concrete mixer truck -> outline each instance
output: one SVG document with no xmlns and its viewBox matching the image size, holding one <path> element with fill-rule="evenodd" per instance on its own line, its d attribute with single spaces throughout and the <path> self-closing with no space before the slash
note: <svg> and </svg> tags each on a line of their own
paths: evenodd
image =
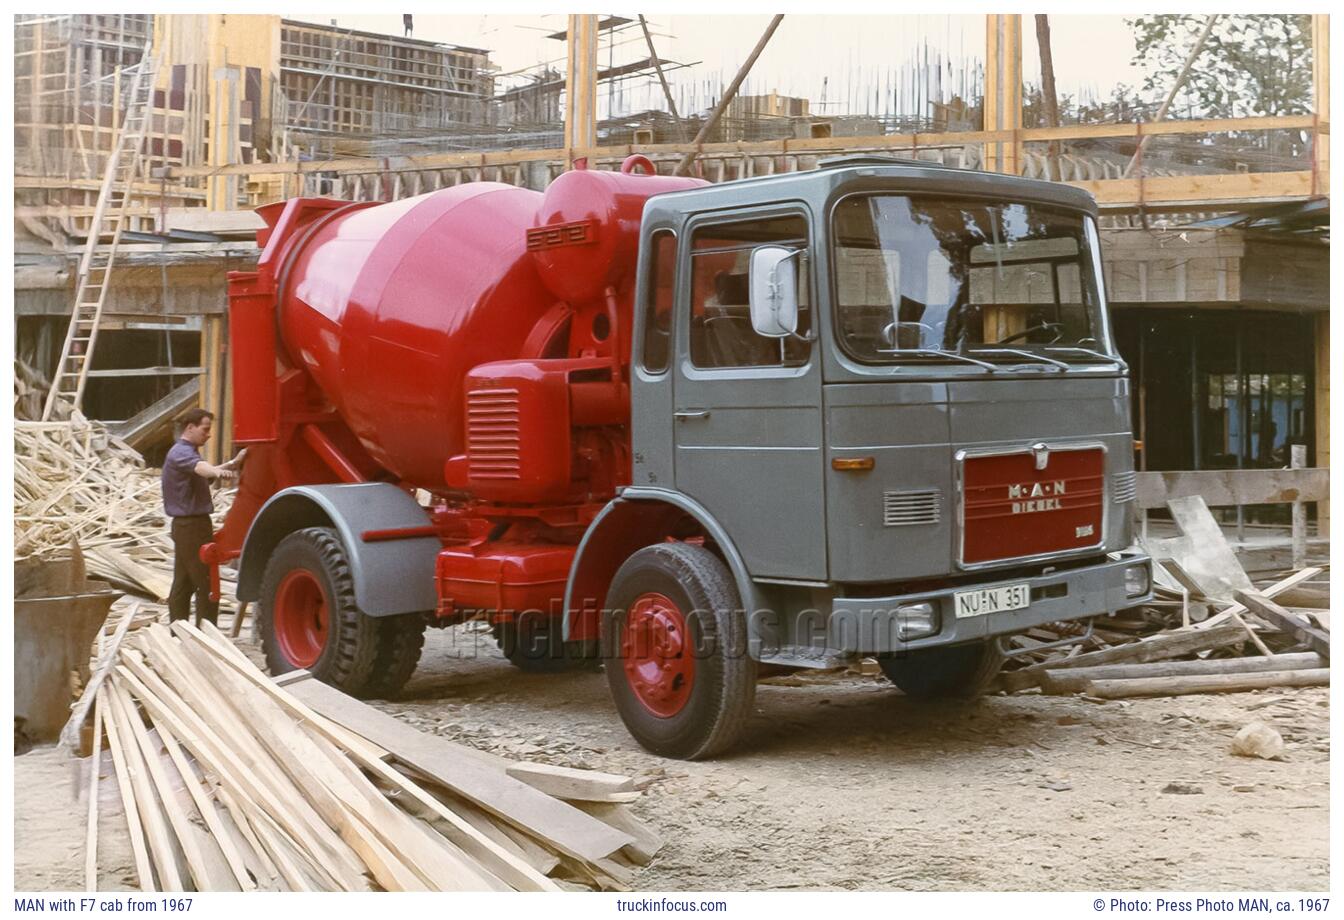
<svg viewBox="0 0 1344 920">
<path fill-rule="evenodd" d="M 647 159 L 632 156 L 619 171 L 569 170 L 542 192 L 483 181 L 385 203 L 302 198 L 264 206 L 257 271 L 229 274 L 234 441 L 249 448 L 237 499 L 203 559 L 237 566 L 237 598 L 256 604 L 261 641 L 272 672 L 303 668 L 353 695 L 394 695 L 417 667 L 426 627 L 484 619 L 516 666 L 544 671 L 600 660 L 621 718 L 638 742 L 662 756 L 699 759 L 728 749 L 751 712 L 757 676 L 782 668 L 829 668 L 869 655 L 907 696 L 933 698 L 980 693 L 1015 647 L 1004 639 L 1044 622 L 1090 620 L 1150 597 L 1150 560 L 1130 547 L 1135 483 L 1127 371 L 1109 333 L 1094 200 L 1071 186 L 875 157 L 840 158 L 810 171 L 718 184 L 656 174 Z"/>
</svg>

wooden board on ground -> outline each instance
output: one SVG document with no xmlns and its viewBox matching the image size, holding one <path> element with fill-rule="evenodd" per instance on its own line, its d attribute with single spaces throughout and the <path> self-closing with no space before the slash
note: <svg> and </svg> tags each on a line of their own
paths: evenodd
<svg viewBox="0 0 1344 920">
<path fill-rule="evenodd" d="M 1239 592 L 1235 593 L 1237 601 L 1281 631 L 1287 633 L 1328 659 L 1330 654 L 1330 643 L 1328 633 L 1313 626 L 1304 618 L 1296 616 L 1262 595 L 1254 592 Z"/>
<path fill-rule="evenodd" d="M 316 680 L 310 679 L 289 684 L 287 691 L 317 712 L 383 748 L 457 794 L 546 841 L 562 851 L 595 863 L 633 842 L 632 837 L 458 750 L 463 746 L 419 731 Z"/>
<path fill-rule="evenodd" d="M 1204 501 L 1199 495 L 1169 500 L 1167 504 L 1177 525 L 1189 540 L 1189 552 L 1183 558 L 1175 557 L 1184 569 L 1200 586 L 1205 596 L 1230 603 L 1235 590 L 1253 590 L 1253 586 Z"/>
<path fill-rule="evenodd" d="M 1235 624 L 1225 624 L 1211 629 L 1201 630 L 1194 627 L 1165 633 L 1130 643 L 1066 658 L 1049 660 L 1018 670 L 1004 673 L 1001 677 L 1003 689 L 1014 691 L 1036 685 L 1045 671 L 1125 662 L 1136 663 L 1162 660 L 1236 644 L 1246 640 L 1245 629 Z"/>
<path fill-rule="evenodd" d="M 1066 694 L 1086 691 L 1086 684 L 1095 680 L 1156 678 L 1298 670 L 1328 667 L 1328 660 L 1315 653 L 1302 653 L 1222 659 L 1199 659 L 1191 661 L 1163 661 L 1140 664 L 1119 664 L 1046 671 L 1040 682 L 1043 693 L 1050 694 Z"/>
<path fill-rule="evenodd" d="M 506 772 L 511 776 L 522 781 L 535 788 L 561 799 L 600 802 L 625 802 L 640 797 L 631 778 L 593 770 L 582 770 L 542 763 L 516 762 L 507 767 Z"/>
<path fill-rule="evenodd" d="M 1280 687 L 1329 686 L 1329 669 L 1306 669 L 1299 670 L 1141 679 L 1091 681 L 1082 692 L 1104 699 L 1250 691 Z"/>
<path fill-rule="evenodd" d="M 649 826 L 635 817 L 626 805 L 617 803 L 587 802 L 577 802 L 576 806 L 593 816 L 630 835 L 635 838 L 635 842 L 621 851 L 635 865 L 647 865 L 662 846 L 664 841 Z"/>
<path fill-rule="evenodd" d="M 1287 577 L 1261 589 L 1255 592 L 1266 598 L 1274 598 L 1300 584 L 1311 579 L 1320 574 L 1324 570 L 1313 567 L 1300 570 Z M 1195 626 L 1200 629 L 1207 629 L 1212 628 L 1225 622 L 1236 615 L 1247 612 L 1247 608 L 1240 603 L 1236 603 Z"/>
</svg>

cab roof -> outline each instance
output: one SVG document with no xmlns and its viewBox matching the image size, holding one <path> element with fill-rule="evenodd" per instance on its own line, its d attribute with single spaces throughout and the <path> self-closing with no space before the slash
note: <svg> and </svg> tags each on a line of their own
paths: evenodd
<svg viewBox="0 0 1344 920">
<path fill-rule="evenodd" d="M 820 161 L 818 169 L 736 180 L 653 196 L 647 204 L 646 216 L 670 218 L 686 214 L 801 200 L 811 204 L 815 213 L 823 213 L 830 202 L 841 196 L 857 192 L 902 192 L 997 199 L 1002 201 L 1040 203 L 1097 214 L 1096 201 L 1090 193 L 1070 185 L 991 172 L 954 168 L 931 162 L 861 154 Z"/>
</svg>

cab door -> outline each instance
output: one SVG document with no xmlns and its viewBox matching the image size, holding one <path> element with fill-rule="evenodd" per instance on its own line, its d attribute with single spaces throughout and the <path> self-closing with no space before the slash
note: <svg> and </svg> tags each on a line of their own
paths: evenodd
<svg viewBox="0 0 1344 920">
<path fill-rule="evenodd" d="M 765 244 L 810 250 L 812 226 L 802 205 L 700 217 L 687 224 L 681 262 L 673 393 L 674 471 L 677 488 L 703 505 L 729 533 L 752 576 L 825 581 L 827 574 L 822 436 L 820 352 L 810 339 L 817 325 L 815 280 L 809 251 L 790 262 L 797 265 L 800 314 L 798 336 L 779 340 L 754 333 L 748 307 L 750 251 Z"/>
</svg>

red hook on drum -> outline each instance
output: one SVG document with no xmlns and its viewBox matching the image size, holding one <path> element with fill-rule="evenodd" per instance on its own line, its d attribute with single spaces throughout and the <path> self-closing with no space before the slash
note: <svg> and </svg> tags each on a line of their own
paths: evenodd
<svg viewBox="0 0 1344 920">
<path fill-rule="evenodd" d="M 620 171 L 624 174 L 634 174 L 635 169 L 638 167 L 643 169 L 644 174 L 652 176 L 657 174 L 656 169 L 652 161 L 646 156 L 638 154 L 628 156 L 623 162 Z"/>
</svg>

